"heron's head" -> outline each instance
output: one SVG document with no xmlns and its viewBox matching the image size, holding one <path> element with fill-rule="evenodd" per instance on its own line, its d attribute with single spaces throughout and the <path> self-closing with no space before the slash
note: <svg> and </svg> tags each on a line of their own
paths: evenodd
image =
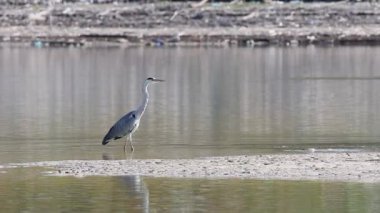
<svg viewBox="0 0 380 213">
<path fill-rule="evenodd" d="M 164 80 L 159 79 L 152 77 L 150 77 L 145 80 L 148 82 L 163 82 Z"/>
</svg>

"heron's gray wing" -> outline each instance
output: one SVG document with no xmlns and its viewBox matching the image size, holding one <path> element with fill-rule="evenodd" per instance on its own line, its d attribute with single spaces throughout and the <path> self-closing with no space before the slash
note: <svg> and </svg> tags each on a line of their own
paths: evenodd
<svg viewBox="0 0 380 213">
<path fill-rule="evenodd" d="M 131 111 L 118 120 L 111 128 L 104 138 L 102 144 L 104 145 L 108 143 L 110 139 L 116 139 L 114 140 L 121 138 L 130 133 L 135 129 L 138 122 L 138 121 L 136 117 L 136 113 L 135 111 Z"/>
</svg>

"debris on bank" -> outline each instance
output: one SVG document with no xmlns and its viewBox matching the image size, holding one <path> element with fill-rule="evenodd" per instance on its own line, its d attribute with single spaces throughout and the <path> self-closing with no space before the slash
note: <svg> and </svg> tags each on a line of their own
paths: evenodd
<svg viewBox="0 0 380 213">
<path fill-rule="evenodd" d="M 268 4 L 250 3 L 235 4 L 221 3 L 212 3 L 206 4 L 201 7 L 194 7 L 189 3 L 158 2 L 156 3 L 121 3 L 115 4 L 57 3 L 49 5 L 42 4 L 16 5 L 0 5 L 1 14 L 0 23 L 0 43 L 29 43 L 33 46 L 39 47 L 52 46 L 88 46 L 102 44 L 121 46 L 153 46 L 160 47 L 164 46 L 201 45 L 230 46 L 249 46 L 253 47 L 274 45 L 281 46 L 328 45 L 380 45 L 380 3 L 352 3 L 346 2 L 324 3 L 272 3 Z"/>
</svg>

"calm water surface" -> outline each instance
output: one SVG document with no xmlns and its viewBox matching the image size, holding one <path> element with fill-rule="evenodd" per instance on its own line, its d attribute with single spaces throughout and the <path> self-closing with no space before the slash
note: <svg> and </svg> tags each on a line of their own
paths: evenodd
<svg viewBox="0 0 380 213">
<path fill-rule="evenodd" d="M 3 212 L 279 212 L 283 213 L 300 212 L 377 212 L 380 207 L 380 184 L 345 183 L 308 181 L 273 181 L 230 179 L 219 179 L 215 180 L 203 179 L 178 179 L 135 177 L 88 177 L 84 178 L 64 177 L 49 177 L 39 175 L 40 170 L 26 169 L 13 169 L 9 173 L 0 175 L 0 204 Z"/>
<path fill-rule="evenodd" d="M 124 140 L 116 141 L 105 147 L 99 145 L 102 138 L 112 124 L 123 115 L 140 104 L 142 81 L 148 76 L 157 76 L 167 81 L 150 87 L 151 99 L 148 108 L 134 137 L 136 148 L 135 158 L 170 158 L 277 152 L 308 147 L 321 148 L 377 148 L 380 143 L 380 97 L 376 91 L 380 91 L 380 48 L 361 47 L 347 48 L 312 48 L 220 49 L 193 48 L 151 49 L 88 48 L 78 49 L 35 49 L 27 47 L 1 47 L 0 55 L 0 162 L 10 162 L 71 159 L 101 159 L 105 157 L 116 159 L 125 158 L 122 151 Z"/>
<path fill-rule="evenodd" d="M 134 158 L 189 158 L 205 156 L 301 152 L 308 148 L 315 148 L 319 151 L 352 151 L 379 150 L 380 143 L 380 97 L 377 93 L 380 89 L 380 48 L 362 47 L 322 48 L 265 48 L 261 49 L 239 48 L 179 48 L 157 49 L 151 48 L 121 49 L 117 48 L 37 49 L 26 47 L 0 47 L 0 163 L 76 159 L 124 159 L 123 141 L 116 141 L 105 147 L 101 145 L 101 139 L 114 122 L 140 103 L 142 82 L 146 77 L 153 76 L 165 79 L 166 83 L 150 86 L 151 99 L 138 131 L 134 134 L 135 148 Z M 0 206 L 16 211 L 38 211 L 50 209 L 60 211 L 135 211 L 184 212 L 189 211 L 224 212 L 308 212 L 312 209 L 328 212 L 371 212 L 379 207 L 379 185 L 372 184 L 284 181 L 160 179 L 137 177 L 94 177 L 81 179 L 45 177 L 33 169 L 17 169 L 0 174 Z"/>
</svg>

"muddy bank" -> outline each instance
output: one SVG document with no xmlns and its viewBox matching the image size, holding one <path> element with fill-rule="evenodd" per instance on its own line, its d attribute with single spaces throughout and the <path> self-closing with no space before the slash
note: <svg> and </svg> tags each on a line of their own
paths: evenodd
<svg viewBox="0 0 380 213">
<path fill-rule="evenodd" d="M 380 182 L 380 153 L 309 153 L 307 154 L 289 154 L 267 155 L 243 156 L 214 157 L 194 159 L 177 159 L 173 160 L 163 159 L 125 160 L 117 160 L 77 161 L 65 161 L 43 162 L 20 164 L 7 165 L 4 167 L 31 167 L 36 166 L 53 168 L 48 174 L 56 176 L 74 176 L 78 177 L 89 176 L 114 176 L 137 175 L 157 177 L 188 178 L 238 178 L 261 179 L 298 180 L 317 180 L 340 181 L 369 182 Z"/>
<path fill-rule="evenodd" d="M 255 3 L 237 4 L 207 4 L 202 7 L 193 7 L 191 3 L 119 4 L 106 4 L 98 5 L 78 3 L 46 5 L 41 4 L 22 6 L 0 6 L 2 13 L 0 17 L 0 41 L 7 43 L 31 43 L 35 46 L 87 46 L 103 44 L 122 46 L 144 45 L 157 46 L 196 45 L 213 45 L 224 46 L 229 45 L 256 46 L 279 45 L 283 46 L 314 45 L 369 45 L 380 44 L 380 3 L 338 3 L 325 3 L 259 4 Z"/>
</svg>

